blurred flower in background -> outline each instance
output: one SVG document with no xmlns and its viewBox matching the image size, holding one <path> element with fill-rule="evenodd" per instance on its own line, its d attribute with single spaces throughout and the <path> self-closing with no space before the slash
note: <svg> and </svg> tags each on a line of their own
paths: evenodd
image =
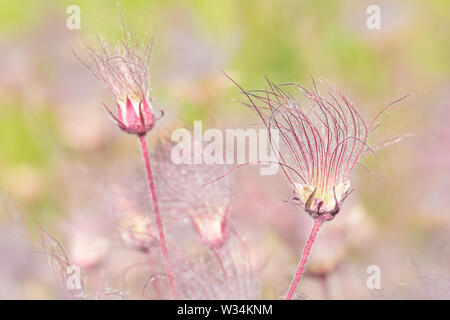
<svg viewBox="0 0 450 320">
<path fill-rule="evenodd" d="M 263 87 L 262 75 L 278 83 L 307 83 L 311 77 L 332 79 L 358 104 L 361 115 L 369 119 L 383 106 L 411 91 L 415 94 L 383 117 L 383 130 L 372 132 L 374 141 L 402 132 L 416 135 L 397 145 L 394 153 L 388 147 L 381 153 L 371 154 L 353 170 L 356 192 L 348 200 L 348 208 L 320 233 L 298 295 L 306 299 L 368 298 L 448 298 L 450 221 L 448 213 L 449 159 L 448 125 L 450 66 L 449 54 L 450 4 L 444 1 L 379 1 L 382 28 L 370 31 L 366 25 L 368 1 L 284 1 L 281 5 L 272 1 L 213 1 L 165 2 L 155 1 L 119 2 L 119 9 L 109 1 L 77 1 L 81 14 L 81 30 L 68 30 L 66 9 L 72 1 L 0 2 L 0 194 L 0 283 L 0 298 L 169 298 L 167 282 L 159 255 L 151 212 L 134 139 L 117 131 L 113 122 L 107 122 L 101 104 L 111 105 L 115 103 L 71 53 L 88 35 L 99 34 L 106 39 L 120 38 L 120 12 L 132 22 L 138 38 L 153 34 L 151 93 L 159 98 L 151 104 L 166 115 L 156 122 L 149 140 L 150 151 L 157 153 L 157 145 L 179 127 L 192 128 L 194 119 L 204 121 L 204 128 L 253 127 L 255 121 L 251 112 L 234 102 L 241 97 L 221 72 L 222 68 L 244 87 Z M 185 176 L 176 176 L 168 182 L 181 181 L 177 188 L 190 186 L 203 202 L 211 193 L 216 195 L 214 219 L 207 223 L 200 217 L 183 223 L 183 218 L 194 216 L 184 207 L 162 213 L 169 248 L 180 263 L 176 281 L 182 298 L 281 298 L 297 262 L 298 248 L 303 246 L 310 224 L 307 216 L 289 203 L 292 194 L 280 176 L 260 177 L 257 170 L 238 170 L 221 182 L 220 196 L 211 184 L 204 192 Z M 60 275 L 71 263 L 80 267 L 84 287 L 83 294 L 69 290 Z M 382 277 L 382 290 L 371 290 L 366 287 L 367 266 L 379 265 Z M 216 252 L 201 242 L 221 243 L 223 236 L 221 227 L 226 215 L 229 231 Z M 49 260 L 49 252 L 61 258 L 58 270 Z M 47 254 L 41 244 L 41 225 L 46 233 Z M 226 170 L 207 173 L 208 178 L 221 176 Z M 194 225 L 208 231 L 199 237 Z M 228 202 L 232 210 L 225 215 Z"/>
</svg>

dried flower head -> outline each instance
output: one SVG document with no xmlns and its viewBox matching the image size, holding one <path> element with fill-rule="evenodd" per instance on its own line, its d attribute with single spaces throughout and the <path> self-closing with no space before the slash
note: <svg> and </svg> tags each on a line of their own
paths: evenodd
<svg viewBox="0 0 450 320">
<path fill-rule="evenodd" d="M 85 52 L 85 57 L 81 58 L 75 53 L 77 57 L 91 72 L 96 77 L 105 85 L 115 98 L 118 109 L 117 116 L 113 114 L 109 108 L 105 105 L 104 106 L 122 130 L 131 134 L 143 135 L 153 127 L 155 119 L 151 104 L 149 80 L 149 69 L 152 47 L 152 38 L 142 43 L 138 42 L 133 32 L 125 30 L 122 24 L 123 35 L 123 39 L 111 46 L 105 39 L 98 39 L 98 44 L 96 48 L 84 44 Z"/>
<path fill-rule="evenodd" d="M 158 240 L 155 235 L 156 233 L 155 226 L 151 218 L 146 212 L 147 208 L 143 208 L 127 191 L 117 185 L 114 185 L 111 192 L 114 194 L 113 201 L 115 216 L 115 220 L 121 240 L 128 246 L 140 251 L 147 252 L 152 247 L 158 245 Z M 144 190 L 145 190 L 145 186 L 139 186 Z"/>
<path fill-rule="evenodd" d="M 176 268 L 178 291 L 182 299 L 204 300 L 225 299 L 243 300 L 254 299 L 261 299 L 260 287 L 261 271 L 252 266 L 252 262 L 246 248 L 233 237 L 226 244 L 216 251 L 210 251 L 208 254 L 195 257 L 195 259 L 188 259 L 187 257 L 179 256 L 177 261 L 173 264 Z"/>
<path fill-rule="evenodd" d="M 86 299 L 85 288 L 85 284 L 81 276 L 79 280 L 80 282 L 78 287 L 74 290 L 68 290 L 67 283 L 69 276 L 67 271 L 69 267 L 73 265 L 67 253 L 62 244 L 53 237 L 41 226 L 41 241 L 43 252 L 47 255 L 48 259 L 48 264 L 51 269 L 59 279 L 62 288 L 64 288 L 64 293 L 73 299 Z"/>
<path fill-rule="evenodd" d="M 203 243 L 211 247 L 217 247 L 222 245 L 226 239 L 228 234 L 228 220 L 231 208 L 231 200 L 230 177 L 227 176 L 212 183 L 217 177 L 224 170 L 223 166 L 215 165 L 173 164 L 169 156 L 171 149 L 166 146 L 158 152 L 159 157 L 157 167 L 159 174 L 161 191 L 159 192 L 162 204 L 166 206 L 168 211 L 184 219 L 188 219 L 191 223 L 194 229 L 201 239 Z"/>
<path fill-rule="evenodd" d="M 392 105 L 404 97 L 386 106 L 368 126 L 364 120 L 350 100 L 338 89 L 326 81 L 321 81 L 325 87 L 326 93 L 321 94 L 315 82 L 313 90 L 309 90 L 297 84 L 292 83 L 277 85 L 267 80 L 267 86 L 265 90 L 258 90 L 242 91 L 249 100 L 248 106 L 255 110 L 258 115 L 268 129 L 277 129 L 281 138 L 281 143 L 279 148 L 272 142 L 272 146 L 278 156 L 281 168 L 294 189 L 295 193 L 293 200 L 301 206 L 314 218 L 318 218 L 323 221 L 331 220 L 340 210 L 342 203 L 350 193 L 350 175 L 354 167 L 368 151 L 372 152 L 386 145 L 400 140 L 401 136 L 387 140 L 372 146 L 368 146 L 368 137 L 371 131 L 378 126 L 377 122 L 383 113 Z M 299 94 L 305 99 L 305 103 L 300 103 Z"/>
</svg>

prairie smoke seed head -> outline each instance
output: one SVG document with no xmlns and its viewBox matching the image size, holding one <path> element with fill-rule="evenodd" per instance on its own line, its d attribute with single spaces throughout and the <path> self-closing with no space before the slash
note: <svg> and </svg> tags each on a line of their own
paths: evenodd
<svg viewBox="0 0 450 320">
<path fill-rule="evenodd" d="M 211 213 L 209 209 L 205 211 L 199 210 L 197 212 L 193 211 L 191 215 L 192 224 L 202 239 L 202 241 L 212 247 L 219 247 L 223 244 L 227 237 L 227 215 L 228 209 L 222 206 L 215 209 L 215 212 Z"/>
<path fill-rule="evenodd" d="M 181 217 L 191 225 L 203 244 L 212 248 L 217 248 L 222 246 L 227 240 L 229 235 L 228 230 L 228 224 L 232 209 L 231 200 L 232 196 L 231 187 L 231 178 L 226 176 L 212 183 L 225 168 L 220 165 L 216 165 L 174 164 L 170 157 L 173 144 L 171 143 L 160 145 L 155 157 L 157 157 L 156 166 L 161 204 L 165 212 Z"/>
<path fill-rule="evenodd" d="M 143 135 L 153 127 L 155 119 L 151 103 L 154 98 L 150 98 L 149 75 L 149 68 L 152 45 L 152 38 L 143 43 L 138 42 L 132 32 L 127 32 L 122 26 L 123 32 L 123 39 L 112 46 L 102 39 L 99 39 L 98 49 L 85 45 L 85 57 L 81 58 L 75 53 L 75 55 L 90 71 L 94 76 L 104 84 L 115 98 L 118 110 L 116 116 L 105 104 L 104 106 L 120 128 L 125 132 L 132 134 Z"/>
<path fill-rule="evenodd" d="M 159 245 L 157 237 L 156 227 L 151 218 L 146 212 L 147 208 L 142 206 L 140 198 L 146 196 L 145 191 L 140 194 L 140 190 L 146 190 L 140 183 L 133 183 L 133 185 L 128 185 L 124 186 L 114 185 L 107 191 L 112 197 L 112 210 L 115 214 L 114 218 L 116 227 L 119 235 L 123 243 L 128 246 L 139 251 L 147 252 L 152 247 Z M 134 180 L 133 176 L 127 178 Z"/>
<path fill-rule="evenodd" d="M 349 178 L 354 167 L 368 151 L 372 152 L 383 147 L 401 140 L 402 136 L 389 139 L 370 146 L 368 142 L 368 136 L 378 125 L 378 120 L 391 106 L 408 96 L 407 95 L 389 104 L 379 112 L 368 126 L 351 101 L 338 89 L 326 81 L 321 81 L 325 87 L 325 93 L 321 95 L 315 81 L 312 91 L 294 83 L 276 85 L 266 79 L 266 90 L 253 90 L 247 91 L 226 75 L 242 92 L 250 102 L 244 104 L 254 110 L 268 130 L 277 129 L 280 137 L 279 145 L 269 138 L 272 148 L 277 156 L 281 168 L 294 190 L 294 196 L 292 200 L 305 209 L 313 218 L 325 221 L 332 220 L 339 211 L 342 203 L 351 192 Z"/>
<path fill-rule="evenodd" d="M 129 246 L 144 252 L 148 251 L 151 245 L 157 244 L 157 239 L 152 233 L 154 232 L 149 232 L 151 229 L 151 221 L 149 217 L 140 215 L 133 215 L 135 216 L 124 217 L 118 221 L 118 225 L 120 229 L 120 235 L 124 243 Z"/>
</svg>

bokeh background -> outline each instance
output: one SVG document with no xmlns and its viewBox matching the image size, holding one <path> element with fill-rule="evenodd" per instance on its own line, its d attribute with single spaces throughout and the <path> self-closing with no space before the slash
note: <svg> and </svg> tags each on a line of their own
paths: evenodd
<svg viewBox="0 0 450 320">
<path fill-rule="evenodd" d="M 426 1 L 312 1 L 290 0 L 228 1 L 224 0 L 168 1 L 51 1 L 0 1 L 0 298 L 62 298 L 60 284 L 49 265 L 41 244 L 43 228 L 63 245 L 74 263 L 97 266 L 86 270 L 87 277 L 105 288 L 103 298 L 114 296 L 116 291 L 129 298 L 139 298 L 145 271 L 135 276 L 126 290 L 113 279 L 126 265 L 110 252 L 125 250 L 112 241 L 114 233 L 109 225 L 114 199 L 112 187 L 118 185 L 129 191 L 143 188 L 138 145 L 133 137 L 122 134 L 107 117 L 100 103 L 113 103 L 109 94 L 79 62 L 72 53 L 83 42 L 99 35 L 107 39 L 120 37 L 120 14 L 129 21 L 139 36 L 154 35 L 154 47 L 151 68 L 151 87 L 157 99 L 153 106 L 166 112 L 149 136 L 152 147 L 178 127 L 192 127 L 193 120 L 202 120 L 205 128 L 246 128 L 256 123 L 256 117 L 240 103 L 239 91 L 221 72 L 222 68 L 247 89 L 264 88 L 264 75 L 276 82 L 296 82 L 311 85 L 311 77 L 330 79 L 352 99 L 366 119 L 370 119 L 385 105 L 408 93 L 414 93 L 390 111 L 374 136 L 374 140 L 407 133 L 414 135 L 365 159 L 364 166 L 355 170 L 353 180 L 356 189 L 337 218 L 323 227 L 313 252 L 307 273 L 298 288 L 299 298 L 316 299 L 379 299 L 412 298 L 441 299 L 450 297 L 449 197 L 450 183 L 450 33 L 450 3 L 444 0 Z M 233 222 L 249 246 L 261 274 L 256 298 L 275 299 L 282 297 L 289 284 L 312 222 L 307 214 L 287 203 L 292 191 L 282 176 L 260 177 L 257 168 L 248 167 L 235 171 Z M 381 7 L 381 30 L 368 30 L 366 8 L 372 3 Z M 66 8 L 74 3 L 81 8 L 81 30 L 68 30 Z M 381 271 L 381 290 L 369 290 L 366 285 L 369 265 L 378 265 Z M 180 235 L 168 229 L 170 242 L 176 244 Z M 130 264 L 143 256 L 128 252 Z"/>
</svg>

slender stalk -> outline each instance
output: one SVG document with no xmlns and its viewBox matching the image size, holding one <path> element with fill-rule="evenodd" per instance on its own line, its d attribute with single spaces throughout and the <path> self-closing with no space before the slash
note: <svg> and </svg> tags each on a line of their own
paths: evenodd
<svg viewBox="0 0 450 320">
<path fill-rule="evenodd" d="M 303 273 L 304 267 L 305 267 L 308 256 L 317 234 L 323 222 L 323 221 L 319 219 L 315 219 L 313 226 L 306 244 L 302 254 L 302 256 L 289 290 L 284 300 L 290 300 L 294 293 L 298 283 Z"/>
<path fill-rule="evenodd" d="M 147 175 L 147 180 L 152 202 L 154 207 L 154 212 L 155 218 L 159 233 L 159 237 L 163 259 L 164 268 L 167 275 L 169 279 L 170 285 L 172 292 L 173 298 L 176 299 L 177 295 L 174 281 L 172 271 L 171 264 L 169 260 L 168 251 L 166 245 L 159 209 L 154 183 L 150 162 L 148 151 L 147 143 L 145 134 L 139 137 L 140 146 L 144 162 Z"/>
</svg>

